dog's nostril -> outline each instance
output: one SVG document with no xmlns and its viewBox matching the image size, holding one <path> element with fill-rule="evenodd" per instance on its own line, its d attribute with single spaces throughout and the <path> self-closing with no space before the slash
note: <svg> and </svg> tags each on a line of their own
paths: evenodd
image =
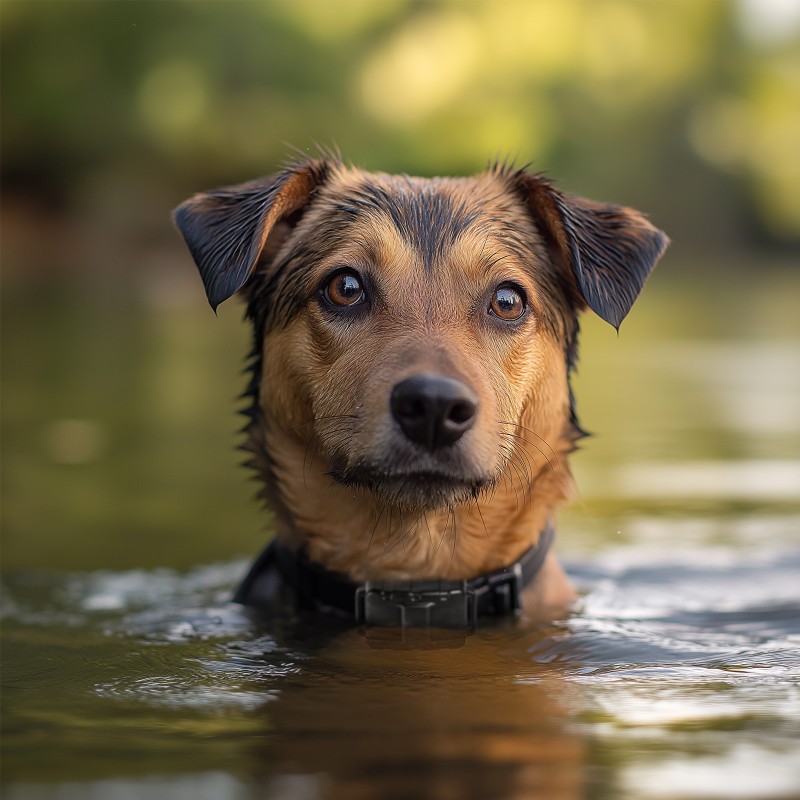
<svg viewBox="0 0 800 800">
<path fill-rule="evenodd" d="M 410 419 L 423 417 L 427 414 L 425 404 L 419 398 L 413 397 L 401 397 L 397 404 L 393 409 L 395 416 L 401 416 Z"/>
<path fill-rule="evenodd" d="M 447 416 L 447 420 L 456 424 L 463 424 L 469 422 L 474 417 L 476 410 L 476 406 L 472 403 L 468 401 L 462 401 L 454 404 L 451 408 Z"/>
<path fill-rule="evenodd" d="M 478 407 L 477 396 L 469 386 L 455 379 L 435 374 L 422 374 L 406 379 L 393 388 L 390 404 L 392 414 L 408 439 L 431 450 L 440 447 L 453 444 L 474 424 Z"/>
</svg>

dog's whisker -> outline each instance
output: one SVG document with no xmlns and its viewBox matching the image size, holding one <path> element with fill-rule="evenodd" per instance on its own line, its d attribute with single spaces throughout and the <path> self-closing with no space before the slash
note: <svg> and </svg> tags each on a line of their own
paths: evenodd
<svg viewBox="0 0 800 800">
<path fill-rule="evenodd" d="M 537 471 L 532 468 L 536 466 L 535 461 L 531 465 L 531 457 L 525 448 L 512 441 L 511 445 L 512 451 L 512 460 L 515 460 L 522 469 L 525 476 L 526 481 L 531 489 L 533 480 L 531 473 Z"/>
<path fill-rule="evenodd" d="M 456 549 L 458 540 L 458 532 L 455 515 L 455 509 L 451 507 L 450 512 L 453 518 L 453 543 L 451 551 L 450 560 L 450 566 L 454 562 L 455 558 Z"/>
<path fill-rule="evenodd" d="M 476 497 L 474 500 L 474 504 L 477 512 L 482 524 L 486 538 L 491 542 L 493 541 L 486 524 L 478 501 Z"/>
<path fill-rule="evenodd" d="M 515 471 L 521 482 L 521 488 L 524 489 L 524 485 L 527 485 L 528 489 L 528 496 L 532 493 L 532 486 L 530 482 L 526 480 L 525 476 L 523 472 L 518 465 L 516 458 L 512 458 L 509 463 L 510 465 Z"/>
<path fill-rule="evenodd" d="M 304 490 L 307 489 L 306 474 L 307 462 L 309 451 L 314 442 L 314 453 L 311 459 L 312 465 L 315 456 L 317 447 L 316 442 L 316 437 L 311 437 L 308 441 L 305 448 L 303 461 L 302 472 Z"/>
<path fill-rule="evenodd" d="M 545 458 L 547 457 L 536 444 L 537 443 L 532 442 L 521 434 L 510 431 L 500 431 L 498 435 L 506 440 L 516 442 L 523 442 L 532 446 Z"/>
<path fill-rule="evenodd" d="M 391 547 L 384 548 L 384 556 L 391 552 L 399 546 L 411 533 L 415 528 L 419 522 L 422 515 L 419 515 L 415 520 L 410 527 L 406 530 L 404 534 L 397 539 L 392 543 Z"/>
<path fill-rule="evenodd" d="M 512 460 L 522 473 L 522 476 L 529 489 L 531 493 L 533 489 L 533 480 L 530 474 L 530 466 L 523 453 L 521 453 L 515 450 L 513 459 Z"/>
<path fill-rule="evenodd" d="M 519 497 L 519 491 L 517 491 L 517 482 L 514 478 L 514 473 L 509 470 L 508 469 L 507 474 L 512 488 L 514 492 L 514 496 L 516 499 L 516 509 L 518 512 L 522 503 Z M 520 485 L 520 491 L 522 488 Z"/>
<path fill-rule="evenodd" d="M 426 512 L 422 511 L 418 516 L 415 521 L 412 527 L 413 530 L 418 530 L 420 522 L 423 518 Z M 413 542 L 413 536 L 411 540 L 410 538 L 406 543 L 406 549 L 412 540 Z"/>
<path fill-rule="evenodd" d="M 496 496 L 498 490 L 499 482 L 499 478 L 497 477 L 492 480 L 491 484 L 487 488 L 487 493 L 488 503 L 492 503 Z"/>
<path fill-rule="evenodd" d="M 510 425 L 525 431 L 531 434 L 541 441 L 551 452 L 557 463 L 559 459 L 557 451 L 552 447 L 548 441 L 534 430 L 526 427 L 517 422 L 499 420 L 499 424 L 504 425 Z"/>
<path fill-rule="evenodd" d="M 365 565 L 368 559 L 371 546 L 376 532 L 381 519 L 387 507 L 385 504 L 381 509 L 377 517 L 369 538 L 365 554 L 364 561 Z"/>
<path fill-rule="evenodd" d="M 448 514 L 446 517 L 444 527 L 439 537 L 436 547 L 434 551 L 434 558 L 437 554 L 446 536 L 450 521 L 452 515 Z M 455 524 L 455 519 L 453 516 L 453 521 Z"/>
<path fill-rule="evenodd" d="M 395 533 L 404 529 L 405 522 L 411 517 L 414 511 L 405 509 L 389 502 L 388 507 L 390 511 L 389 516 L 389 522 L 384 543 L 384 552 L 388 552 L 387 547 L 390 551 L 397 540 L 398 533 Z M 393 519 L 392 509 L 394 508 L 397 512 L 396 519 Z"/>
<path fill-rule="evenodd" d="M 539 466 L 535 459 L 525 448 L 517 442 L 512 440 L 510 443 L 511 451 L 511 460 L 516 460 L 521 467 L 523 467 L 528 482 L 532 484 L 535 477 L 539 474 L 540 470 Z"/>
<path fill-rule="evenodd" d="M 511 444 L 500 443 L 499 448 L 501 452 L 505 454 L 505 462 L 507 463 L 510 459 L 514 457 L 513 440 Z"/>
<path fill-rule="evenodd" d="M 513 461 L 516 455 L 513 445 L 513 440 L 509 443 L 502 443 L 498 446 L 505 457 L 502 469 L 502 473 L 507 473 L 507 468 Z"/>
<path fill-rule="evenodd" d="M 520 434 L 509 432 L 501 432 L 500 435 L 504 437 L 512 437 L 517 440 L 525 442 L 538 451 L 547 462 L 553 472 L 556 472 L 555 467 L 550 459 L 544 451 L 535 443 Z"/>
<path fill-rule="evenodd" d="M 430 528 L 426 513 L 423 513 L 422 517 L 423 517 L 428 535 L 429 539 L 429 543 L 431 544 L 433 543 L 433 539 Z"/>
<path fill-rule="evenodd" d="M 396 525 L 398 528 L 402 529 L 405 523 L 412 515 L 414 511 L 406 509 L 405 511 L 402 507 L 398 509 L 399 514 Z M 399 494 L 400 492 L 401 496 L 404 489 L 408 482 L 406 479 L 401 485 Z M 387 542 L 391 540 L 387 540 Z"/>
<path fill-rule="evenodd" d="M 391 504 L 387 505 L 388 511 L 386 523 L 386 528 L 384 540 L 384 550 L 391 538 L 393 508 Z"/>
<path fill-rule="evenodd" d="M 507 482 L 516 498 L 516 509 L 519 510 L 520 504 L 519 500 L 519 496 L 513 478 L 513 476 L 510 471 L 506 469 L 503 472 L 502 478 Z"/>
<path fill-rule="evenodd" d="M 332 434 L 343 433 L 351 429 L 350 420 L 357 417 L 354 415 L 334 415 L 325 417 L 318 417 L 291 429 L 294 430 L 307 424 L 318 423 L 323 423 L 326 427 L 326 434 L 330 435 Z M 319 442 L 317 437 L 313 435 L 307 440 L 304 452 L 302 468 L 302 477 L 304 490 L 308 488 L 307 479 L 307 470 L 309 465 L 313 463 L 319 451 Z M 312 454 L 309 462 L 309 452 Z"/>
<path fill-rule="evenodd" d="M 547 462 L 552 472 L 555 472 L 556 470 L 554 465 L 550 459 L 543 450 L 534 443 L 524 437 L 517 435 L 517 438 L 521 441 L 523 441 L 530 445 L 542 455 L 542 456 Z"/>
<path fill-rule="evenodd" d="M 521 472 L 529 490 L 527 494 L 527 504 L 532 503 L 534 498 L 533 489 L 535 478 L 531 473 L 538 474 L 538 467 L 535 462 L 531 466 L 529 454 L 523 449 L 519 449 L 515 447 L 512 461 Z"/>
</svg>

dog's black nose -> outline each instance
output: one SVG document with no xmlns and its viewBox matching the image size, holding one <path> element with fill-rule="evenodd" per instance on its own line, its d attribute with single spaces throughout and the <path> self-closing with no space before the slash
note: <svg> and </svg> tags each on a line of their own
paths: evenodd
<svg viewBox="0 0 800 800">
<path fill-rule="evenodd" d="M 434 374 L 419 374 L 406 379 L 394 387 L 390 401 L 391 412 L 408 439 L 432 450 L 455 443 L 474 423 L 478 407 L 478 398 L 470 387 L 456 379 Z"/>
</svg>

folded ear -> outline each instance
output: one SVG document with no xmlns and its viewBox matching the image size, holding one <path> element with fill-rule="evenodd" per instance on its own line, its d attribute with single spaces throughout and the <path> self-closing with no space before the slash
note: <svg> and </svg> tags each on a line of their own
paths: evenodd
<svg viewBox="0 0 800 800">
<path fill-rule="evenodd" d="M 214 308 L 242 288 L 253 274 L 259 259 L 278 223 L 306 207 L 315 188 L 324 181 L 328 168 L 324 161 L 310 161 L 288 168 L 282 173 L 241 184 L 195 195 L 175 209 L 173 217 L 199 269 L 210 305 Z"/>
<path fill-rule="evenodd" d="M 600 203 L 559 192 L 543 176 L 522 172 L 518 176 L 530 209 L 536 222 L 558 252 L 566 267 L 570 270 L 580 295 L 588 306 L 617 329 L 632 306 L 648 276 L 669 243 L 668 237 L 648 222 L 642 214 L 630 208 Z"/>
</svg>

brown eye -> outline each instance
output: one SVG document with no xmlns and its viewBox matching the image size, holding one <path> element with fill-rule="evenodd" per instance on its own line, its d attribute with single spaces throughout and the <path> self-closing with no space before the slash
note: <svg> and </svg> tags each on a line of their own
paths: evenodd
<svg viewBox="0 0 800 800">
<path fill-rule="evenodd" d="M 516 321 L 523 315 L 527 307 L 524 295 L 514 287 L 509 285 L 505 285 L 497 288 L 492 296 L 490 307 L 490 312 L 504 321 Z"/>
<path fill-rule="evenodd" d="M 328 283 L 324 291 L 326 299 L 334 305 L 346 307 L 355 305 L 364 300 L 364 290 L 360 279 L 355 273 L 347 271 L 336 274 Z"/>
</svg>

